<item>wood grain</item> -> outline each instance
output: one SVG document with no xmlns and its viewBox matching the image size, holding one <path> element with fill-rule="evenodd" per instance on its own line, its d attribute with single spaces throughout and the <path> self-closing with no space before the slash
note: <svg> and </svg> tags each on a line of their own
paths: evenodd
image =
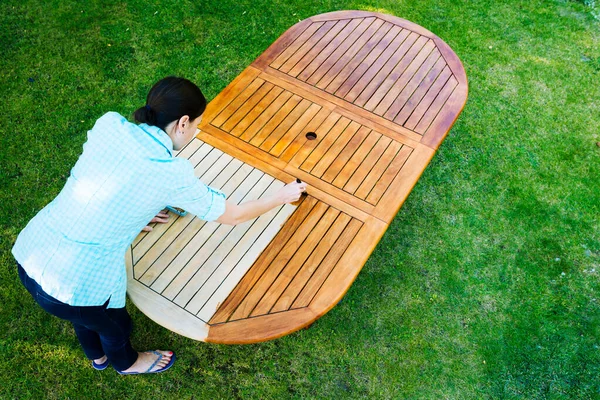
<svg viewBox="0 0 600 400">
<path fill-rule="evenodd" d="M 289 283 L 286 288 L 270 311 L 273 312 L 282 312 L 290 309 L 293 303 L 306 286 L 316 271 L 322 268 L 327 269 L 327 263 L 322 262 L 330 252 L 335 251 L 342 253 L 345 249 L 343 240 L 337 241 L 343 233 L 351 220 L 351 217 L 346 214 L 340 213 L 337 218 L 330 226 L 326 234 L 318 243 L 311 255 L 302 266 L 299 271 L 293 278 L 289 279 Z M 306 296 L 311 297 L 311 291 L 307 289 Z M 326 272 L 322 274 L 326 277 Z"/>
</svg>

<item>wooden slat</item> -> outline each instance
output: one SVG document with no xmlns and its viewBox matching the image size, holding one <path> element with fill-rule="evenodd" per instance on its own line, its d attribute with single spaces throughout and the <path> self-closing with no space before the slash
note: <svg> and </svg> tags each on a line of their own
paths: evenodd
<svg viewBox="0 0 600 400">
<path fill-rule="evenodd" d="M 319 267 L 310 278 L 292 304 L 291 308 L 298 308 L 308 306 L 314 297 L 316 293 L 320 288 L 342 256 L 345 253 L 358 232 L 363 225 L 360 221 L 352 220 L 332 247 L 325 258 L 320 264 Z"/>
<path fill-rule="evenodd" d="M 433 102 L 438 94 L 451 76 L 451 72 L 448 66 L 446 66 L 430 88 L 425 96 L 421 101 L 412 114 L 408 120 L 404 125 L 408 129 L 414 130 L 416 125 L 421 119 L 427 110 Z"/>
<path fill-rule="evenodd" d="M 258 147 L 282 122 L 288 118 L 290 118 L 289 115 L 303 99 L 297 95 L 292 95 L 266 124 L 262 129 L 252 136 L 245 134 L 241 136 L 241 139 L 250 143 Z"/>
<path fill-rule="evenodd" d="M 301 245 L 324 214 L 328 207 L 325 203 L 318 203 L 288 241 L 265 271 L 233 313 L 230 318 L 232 320 L 247 318 L 253 310 L 272 283 L 276 278 L 287 263 L 293 256 Z"/>
<path fill-rule="evenodd" d="M 349 65 L 355 57 L 364 49 L 365 53 L 368 49 L 374 36 L 381 28 L 385 21 L 376 18 L 361 36 L 354 40 L 350 40 L 351 45 L 336 61 L 322 78 L 317 82 L 314 81 L 312 76 L 309 82 L 319 88 L 324 89 L 333 82 L 345 66 Z M 383 37 L 384 33 L 383 31 L 380 37 Z"/>
<path fill-rule="evenodd" d="M 311 153 L 321 142 L 327 136 L 329 132 L 338 122 L 341 117 L 338 113 L 330 113 L 327 117 L 322 124 L 312 130 L 317 136 L 316 140 L 307 141 L 303 147 L 298 150 L 294 157 L 293 156 L 290 162 L 290 165 L 297 166 L 304 162 Z"/>
<path fill-rule="evenodd" d="M 227 182 L 222 180 L 216 181 L 217 176 L 222 176 L 223 171 L 226 171 L 227 176 L 230 177 L 242 166 L 242 162 L 225 153 L 224 153 L 207 169 L 203 168 L 201 169 L 205 171 L 202 177 L 206 182 L 210 182 L 210 185 L 214 186 L 215 189 L 221 190 L 222 186 Z M 198 168 L 196 173 L 202 173 L 200 168 Z M 201 165 L 202 163 L 198 164 Z"/>
<path fill-rule="evenodd" d="M 374 218 L 365 223 L 332 269 L 329 275 L 310 303 L 309 308 L 320 314 L 326 312 L 334 306 L 344 295 L 375 248 L 388 226 L 384 223 Z"/>
<path fill-rule="evenodd" d="M 132 246 L 135 247 L 147 236 L 148 232 L 142 231 L 134 240 L 132 243 Z M 156 224 L 151 224 L 149 225 L 153 227 L 157 225 L 158 224 L 154 223 Z"/>
<path fill-rule="evenodd" d="M 191 140 L 182 150 L 177 153 L 177 157 L 185 159 L 189 159 L 204 143 L 202 141 L 198 140 Z"/>
<path fill-rule="evenodd" d="M 422 51 L 394 85 L 392 90 L 399 89 L 404 86 L 401 91 L 389 108 L 385 98 L 377 108 L 375 113 L 384 113 L 385 118 L 393 120 L 398 113 L 405 104 L 426 75 L 435 64 L 440 56 L 439 52 L 433 48 L 433 42 L 430 42 L 433 50 L 424 62 L 421 56 L 425 57 L 426 51 Z M 422 61 L 423 63 L 419 66 Z"/>
<path fill-rule="evenodd" d="M 404 165 L 391 183 L 375 209 L 370 215 L 388 224 L 390 224 L 421 175 L 434 153 L 434 150 L 424 145 L 418 145 L 412 152 Z"/>
<path fill-rule="evenodd" d="M 232 134 L 235 136 L 240 136 L 274 101 L 283 91 L 283 89 L 275 86 L 258 102 L 230 132 Z"/>
<path fill-rule="evenodd" d="M 395 36 L 400 29 L 398 28 L 397 32 L 393 33 L 389 33 L 392 28 L 392 25 L 388 23 L 383 23 L 377 31 L 346 65 L 338 66 L 337 64 L 331 69 L 342 68 L 331 82 L 324 88 L 327 92 L 332 93 L 336 92 L 347 78 L 360 66 L 364 65 L 363 60 L 378 46 L 383 50 Z M 321 88 L 320 84 L 316 85 Z"/>
<path fill-rule="evenodd" d="M 164 291 L 172 282 L 177 275 L 179 280 L 185 283 L 194 272 L 195 265 L 190 265 L 190 261 L 201 251 L 206 254 L 211 246 L 216 246 L 215 242 L 219 240 L 212 235 L 220 235 L 222 238 L 232 227 L 225 225 L 221 225 L 215 222 L 207 222 L 179 252 L 175 248 L 171 253 L 166 253 L 160 264 L 155 264 L 157 270 L 153 275 L 157 277 L 151 284 L 152 289 L 160 293 Z M 236 189 L 229 198 L 229 200 L 236 203 L 242 200 L 252 186 L 254 186 L 263 175 L 260 171 L 252 171 L 243 184 Z M 171 292 L 172 298 L 177 294 Z M 214 233 L 219 229 L 218 234 Z M 153 277 L 149 276 L 148 281 Z"/>
<path fill-rule="evenodd" d="M 418 67 L 422 61 L 416 58 L 424 53 L 427 54 L 433 47 L 433 42 L 429 41 L 430 44 L 427 43 L 428 39 L 422 36 L 406 51 L 401 60 L 394 67 L 386 78 L 376 89 L 366 102 L 362 103 L 363 100 L 367 100 L 367 97 L 357 100 L 357 104 L 364 104 L 364 108 L 371 111 L 385 107 L 385 111 L 397 96 L 408 80 L 412 75 L 411 71 L 406 70 L 415 64 Z M 402 80 L 402 84 L 398 84 L 398 80 Z M 380 115 L 384 114 L 375 112 Z M 382 104 L 378 107 L 381 102 Z"/>
<path fill-rule="evenodd" d="M 331 183 L 350 159 L 371 131 L 368 127 L 361 126 L 348 143 L 338 155 L 321 178 L 324 181 Z"/>
<path fill-rule="evenodd" d="M 227 254 L 230 246 L 237 241 L 237 235 L 246 228 L 246 224 L 250 222 L 236 226 L 220 225 L 202 247 L 195 252 L 192 257 L 188 260 L 186 265 L 172 282 L 162 292 L 163 296 L 173 300 L 178 305 L 183 306 L 187 303 L 195 291 L 197 281 L 194 278 L 202 266 L 206 263 L 212 261 L 215 254 L 222 258 L 223 254 Z M 239 189 L 246 192 L 242 201 L 253 200 L 260 197 L 273 180 L 270 176 L 263 175 L 259 181 L 252 186 L 248 185 L 242 185 Z"/>
<path fill-rule="evenodd" d="M 429 41 L 432 49 L 434 43 L 423 37 L 417 37 L 416 34 L 411 34 L 394 53 L 390 59 L 383 65 L 379 71 L 356 99 L 354 103 L 372 112 L 372 110 L 382 96 L 380 93 L 385 94 L 389 92 L 392 84 L 397 80 L 399 75 L 403 72 L 409 64 L 411 64 L 417 55 L 422 53 L 423 47 Z M 375 97 L 374 101 L 368 103 L 374 95 Z M 413 44 L 412 38 L 418 38 Z"/>
<path fill-rule="evenodd" d="M 352 19 L 340 32 L 337 36 L 330 41 L 324 49 L 320 51 L 318 55 L 307 65 L 297 77 L 299 79 L 306 82 L 310 76 L 315 72 L 337 48 L 341 46 L 343 42 L 363 21 L 363 19 Z"/>
<path fill-rule="evenodd" d="M 211 159 L 215 160 L 222 155 L 221 151 L 209 145 L 204 144 L 191 156 L 189 160 L 193 167 L 195 176 L 202 180 L 207 170 L 206 165 L 207 164 L 202 162 L 212 153 Z M 210 182 L 207 182 L 204 178 L 203 182 L 210 185 Z M 199 141 L 198 139 L 194 139 L 195 141 Z"/>
<path fill-rule="evenodd" d="M 325 154 L 324 154 L 311 171 L 311 174 L 321 178 L 324 173 L 334 161 L 359 129 L 361 125 L 353 121 L 352 121 L 341 134 Z"/>
<path fill-rule="evenodd" d="M 296 207 L 288 204 L 269 222 L 269 224 L 260 235 L 253 235 L 252 231 L 248 234 L 252 241 L 250 248 L 243 256 L 239 262 L 229 272 L 229 268 L 220 268 L 217 272 L 211 279 L 221 282 L 213 293 L 203 306 L 198 315 L 203 321 L 209 321 L 219 307 L 226 299 L 252 265 L 273 239 L 279 231 Z M 253 228 L 259 229 L 260 224 L 255 224 Z M 224 260 L 224 265 L 228 265 L 228 260 Z"/>
<path fill-rule="evenodd" d="M 321 106 L 313 103 L 298 120 L 270 150 L 269 153 L 279 158 L 281 155 L 294 140 L 300 135 L 306 133 L 306 127 L 313 119 L 321 109 Z"/>
<path fill-rule="evenodd" d="M 315 71 L 306 80 L 309 84 L 316 85 L 342 56 L 347 52 L 352 45 L 356 45 L 359 39 L 376 19 L 372 17 L 361 20 L 355 20 L 360 22 L 352 32 L 344 36 L 344 31 L 340 32 L 339 39 L 336 43 L 335 39 L 331 44 L 333 51 L 329 56 L 326 52 L 321 54 L 312 62 L 319 62 L 316 60 L 320 57 L 323 61 Z M 303 73 L 307 72 L 307 77 L 310 72 L 310 65 Z M 302 79 L 302 75 L 298 78 Z M 351 27 L 352 23 L 348 25 Z"/>
<path fill-rule="evenodd" d="M 427 130 L 422 140 L 422 143 L 436 149 L 448 133 L 451 127 L 458 117 L 464 106 L 467 95 L 467 85 L 460 84 L 455 89 L 448 99 L 442 110 L 441 110 Z"/>
<path fill-rule="evenodd" d="M 451 77 L 440 92 L 421 120 L 415 128 L 415 131 L 422 134 L 426 131 L 433 120 L 437 115 L 444 105 L 458 84 L 457 80 L 453 77 Z"/>
<path fill-rule="evenodd" d="M 381 115 L 388 119 L 393 120 L 398 111 L 402 108 L 417 86 L 429 71 L 440 56 L 439 52 L 435 49 L 432 41 L 429 41 L 415 57 L 411 60 L 409 65 L 403 65 L 401 74 L 392 84 L 388 93 L 382 93 L 381 100 L 367 105 L 364 107 L 371 110 L 376 114 Z"/>
<path fill-rule="evenodd" d="M 344 187 L 353 174 L 361 164 L 382 136 L 379 132 L 372 131 L 363 142 L 348 162 L 333 181 L 333 185 L 340 188 Z"/>
<path fill-rule="evenodd" d="M 139 274 L 135 276 L 141 277 L 140 281 L 149 286 L 152 285 L 156 278 L 167 268 L 180 252 L 194 238 L 204 225 L 205 221 L 198 219 L 190 213 L 170 224 L 169 229 L 144 257 L 136 264 L 136 272 L 139 268 Z M 253 170 L 251 166 L 247 165 L 243 165 L 227 182 L 223 188 L 224 193 L 234 193 L 238 188 L 248 177 Z M 260 176 L 259 172 L 255 172 L 256 177 Z M 229 200 L 234 200 L 231 196 Z"/>
<path fill-rule="evenodd" d="M 291 217 L 282 228 L 277 235 L 260 256 L 244 277 L 227 298 L 210 320 L 211 324 L 221 323 L 227 321 L 249 291 L 260 278 L 276 256 L 289 240 L 300 225 L 313 209 L 317 202 L 315 198 L 308 196 L 298 207 Z"/>
<path fill-rule="evenodd" d="M 128 281 L 132 281 L 134 278 L 133 272 L 134 270 L 134 266 L 132 256 L 132 246 L 128 246 L 126 250 L 125 259 L 125 264 L 126 268 L 127 278 Z"/>
<path fill-rule="evenodd" d="M 214 123 L 213 119 L 233 102 L 255 79 L 262 71 L 252 66 L 249 66 L 239 75 L 208 104 L 199 127 L 201 131 L 208 123 Z M 249 92 L 253 93 L 256 89 L 250 89 Z M 233 109 L 237 109 L 240 106 L 233 106 Z M 228 118 L 224 118 L 221 123 L 225 121 Z M 244 100 L 240 99 L 242 105 Z"/>
<path fill-rule="evenodd" d="M 397 123 L 404 125 L 407 120 L 422 100 L 436 79 L 446 66 L 445 60 L 441 56 L 434 66 L 420 83 L 409 99 L 398 114 L 394 119 Z"/>
<path fill-rule="evenodd" d="M 274 86 L 269 82 L 264 82 L 262 86 L 249 98 L 244 103 L 241 107 L 237 109 L 233 115 L 220 127 L 227 132 L 231 132 L 232 130 L 242 118 L 244 118 L 271 90 Z"/>
<path fill-rule="evenodd" d="M 370 91 L 373 86 L 369 87 L 368 86 L 374 78 L 380 79 L 381 75 L 377 77 L 380 71 L 396 53 L 402 54 L 405 48 L 410 48 L 419 37 L 416 33 L 411 33 L 405 36 L 405 31 L 402 31 L 383 52 L 379 57 L 379 58 L 372 63 L 369 68 L 359 80 L 344 97 L 348 102 L 355 102 L 365 88 Z M 391 66 L 395 65 L 395 62 Z"/>
<path fill-rule="evenodd" d="M 390 187 L 391 183 L 403 166 L 413 150 L 413 149 L 407 146 L 403 146 L 398 154 L 386 170 L 366 199 L 370 204 L 377 204 L 385 192 Z"/>
<path fill-rule="evenodd" d="M 275 118 L 277 114 L 293 95 L 290 91 L 283 91 L 265 110 L 258 118 L 254 120 L 250 126 L 238 136 L 242 138 L 242 140 L 248 142 L 260 131 L 264 129 L 267 123 Z"/>
<path fill-rule="evenodd" d="M 382 137 L 354 173 L 344 187 L 344 190 L 350 193 L 355 193 L 358 188 L 363 182 L 365 178 L 390 144 L 392 140 L 386 137 Z"/>
<path fill-rule="evenodd" d="M 143 239 L 139 241 L 137 245 L 133 250 L 133 254 L 134 264 L 138 262 L 141 257 L 148 252 L 148 251 L 156 242 L 168 229 L 168 224 L 157 224 L 152 224 L 153 228 L 152 232 L 148 232 Z M 175 219 L 178 217 L 172 214 L 171 214 L 169 219 Z"/>
<path fill-rule="evenodd" d="M 401 147 L 400 143 L 392 141 L 381 157 L 372 168 L 371 170 L 354 194 L 357 198 L 365 199 L 378 182 L 386 170 L 390 165 L 398 153 Z"/>
<path fill-rule="evenodd" d="M 305 44 L 308 40 L 324 23 L 311 23 L 300 35 L 295 38 L 294 42 L 289 45 L 285 49 L 271 64 L 272 67 L 277 69 L 295 53 L 296 53 L 299 48 Z"/>
<path fill-rule="evenodd" d="M 285 311 L 290 309 L 292 304 L 306 285 L 317 269 L 321 268 L 322 263 L 325 258 L 331 251 L 335 251 L 334 247 L 342 243 L 335 243 L 351 221 L 351 217 L 346 214 L 341 213 L 333 223 L 324 237 L 319 242 L 317 246 L 298 272 L 290 282 L 271 310 L 271 313 Z"/>
<path fill-rule="evenodd" d="M 242 92 L 238 94 L 231 91 L 231 96 L 235 96 L 231 103 L 221 110 L 219 114 L 213 119 L 206 119 L 213 125 L 219 127 L 229 119 L 233 113 L 239 109 L 246 101 L 249 98 L 263 85 L 264 81 L 261 79 L 255 79 L 249 83 L 249 84 Z M 226 98 L 221 101 L 225 102 Z"/>
<path fill-rule="evenodd" d="M 269 315 L 211 326 L 206 341 L 209 342 L 227 344 L 246 344 L 255 342 L 275 339 L 303 328 L 309 325 L 320 316 L 307 307 L 299 310 L 292 310 L 285 314 L 285 318 L 280 314 Z"/>
<path fill-rule="evenodd" d="M 202 160 L 201 162 L 197 164 L 194 168 L 194 173 L 196 177 L 200 178 L 205 176 L 210 167 L 216 163 L 224 154 L 222 151 L 216 148 L 212 148 L 209 152 Z M 208 185 L 210 185 L 212 181 L 205 178 L 203 182 Z M 227 158 L 224 158 L 223 161 L 227 161 Z"/>
<path fill-rule="evenodd" d="M 300 102 L 282 123 L 261 143 L 257 145 L 257 139 L 250 142 L 265 151 L 268 152 L 295 123 L 302 117 L 312 104 L 309 100 L 304 99 L 300 101 Z"/>
<path fill-rule="evenodd" d="M 256 233 L 261 231 L 283 206 L 271 210 L 260 217 L 235 226 L 221 242 L 217 248 L 202 264 L 195 274 L 185 285 L 174 300 L 178 304 L 184 306 L 186 310 L 194 314 L 198 313 L 206 301 L 222 281 L 222 277 L 218 272 L 215 280 L 210 280 L 221 265 L 222 272 L 226 273 L 227 269 L 235 265 L 252 244 L 251 240 L 256 238 Z M 260 181 L 255 187 L 261 187 L 249 194 L 249 199 L 263 198 L 272 194 L 283 186 L 282 182 L 275 181 L 266 174 L 261 180 L 269 185 L 264 192 L 259 192 L 265 190 Z"/>
<path fill-rule="evenodd" d="M 309 52 L 304 55 L 291 69 L 287 70 L 283 67 L 279 69 L 290 76 L 297 77 L 309 63 L 313 61 L 315 57 L 319 55 L 323 50 L 340 32 L 350 21 L 348 20 L 340 20 L 316 43 L 314 45 Z"/>
<path fill-rule="evenodd" d="M 280 70 L 286 73 L 290 71 L 306 54 L 308 52 L 327 34 L 336 23 L 336 22 L 329 21 L 319 25 L 315 24 L 314 29 L 311 25 L 311 31 L 314 30 L 314 33 L 309 37 L 305 37 L 303 43 L 298 42 L 298 47 L 296 51 L 292 53 L 285 62 L 277 67 L 278 63 L 273 63 L 272 67 Z"/>
<path fill-rule="evenodd" d="M 171 224 L 170 229 L 160 239 L 135 265 L 135 277 L 141 282 L 149 286 L 153 283 L 156 278 L 169 266 L 172 261 L 179 253 L 184 246 L 189 243 L 192 239 L 202 228 L 206 222 L 190 214 L 180 218 L 175 223 Z"/>
<path fill-rule="evenodd" d="M 299 134 L 289 145 L 278 158 L 287 163 L 302 149 L 308 148 L 310 149 L 315 147 L 311 144 L 317 142 L 308 140 L 305 133 L 312 132 L 316 132 L 326 119 L 331 113 L 331 111 L 325 108 L 321 108 L 317 114 L 304 129 L 303 134 Z"/>
<path fill-rule="evenodd" d="M 318 161 L 321 160 L 324 155 L 338 138 L 343 131 L 345 131 L 352 121 L 342 116 L 324 138 L 319 141 L 319 143 L 306 160 L 302 164 L 300 168 L 308 172 L 312 170 Z"/>
<path fill-rule="evenodd" d="M 397 26 L 393 26 L 386 34 L 376 45 L 371 52 L 367 55 L 365 59 L 360 62 L 356 65 L 350 65 L 354 69 L 343 71 L 341 75 L 343 76 L 350 72 L 348 77 L 342 82 L 337 82 L 338 88 L 334 91 L 334 87 L 330 87 L 329 91 L 334 92 L 336 96 L 344 98 L 365 73 L 375 62 L 386 49 L 393 43 L 394 48 L 399 42 L 406 40 L 405 39 L 411 33 Z"/>
<path fill-rule="evenodd" d="M 331 226 L 341 212 L 329 207 L 325 213 L 303 242 L 272 283 L 264 292 L 260 300 L 249 316 L 256 316 L 269 313 L 269 312 L 291 281 L 307 260 L 323 238 Z M 249 296 L 252 296 L 252 291 Z"/>
</svg>

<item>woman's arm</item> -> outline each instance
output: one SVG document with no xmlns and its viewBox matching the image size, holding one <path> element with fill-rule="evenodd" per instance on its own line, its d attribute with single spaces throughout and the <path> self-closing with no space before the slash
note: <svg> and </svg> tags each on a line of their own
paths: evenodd
<svg viewBox="0 0 600 400">
<path fill-rule="evenodd" d="M 263 214 L 276 207 L 299 200 L 302 193 L 306 191 L 306 183 L 302 182 L 294 182 L 285 186 L 274 194 L 274 195 L 260 199 L 246 202 L 242 204 L 238 205 L 227 200 L 225 212 L 215 221 L 219 223 L 230 225 L 236 225 L 253 219 Z"/>
</svg>

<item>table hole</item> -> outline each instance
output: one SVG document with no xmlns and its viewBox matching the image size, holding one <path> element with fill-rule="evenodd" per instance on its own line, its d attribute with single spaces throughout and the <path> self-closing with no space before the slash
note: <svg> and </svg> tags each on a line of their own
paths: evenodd
<svg viewBox="0 0 600 400">
<path fill-rule="evenodd" d="M 317 136 L 315 132 L 310 132 L 306 133 L 306 138 L 309 140 L 314 140 L 318 137 Z"/>
</svg>

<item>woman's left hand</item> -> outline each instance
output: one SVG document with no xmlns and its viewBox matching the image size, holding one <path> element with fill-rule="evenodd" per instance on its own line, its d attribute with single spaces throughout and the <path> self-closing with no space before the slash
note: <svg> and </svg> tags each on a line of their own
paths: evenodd
<svg viewBox="0 0 600 400">
<path fill-rule="evenodd" d="M 152 223 L 167 223 L 169 218 L 169 214 L 165 211 L 161 211 L 150 221 L 150 225 Z M 154 229 L 149 225 L 145 226 L 142 231 L 146 232 L 150 232 Z"/>
</svg>

